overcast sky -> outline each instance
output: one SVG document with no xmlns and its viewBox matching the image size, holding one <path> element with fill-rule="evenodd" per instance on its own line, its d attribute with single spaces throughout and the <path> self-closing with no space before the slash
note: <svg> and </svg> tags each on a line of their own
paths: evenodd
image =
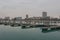
<svg viewBox="0 0 60 40">
<path fill-rule="evenodd" d="M 10 16 L 11 17 L 15 17 L 22 16 L 24 18 L 26 14 L 29 14 L 29 16 L 41 16 L 43 11 L 49 12 L 48 13 L 48 15 L 54 17 L 59 17 L 60 15 L 60 0 L 0 0 L 0 17 Z"/>
</svg>

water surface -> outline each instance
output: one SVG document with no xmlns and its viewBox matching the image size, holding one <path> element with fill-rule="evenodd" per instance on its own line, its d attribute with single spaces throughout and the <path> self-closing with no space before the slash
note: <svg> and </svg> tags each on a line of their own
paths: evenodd
<svg viewBox="0 0 60 40">
<path fill-rule="evenodd" d="M 43 33 L 41 28 L 31 28 L 23 29 L 20 27 L 14 27 L 2 25 L 0 25 L 0 40 L 60 40 L 60 30 L 56 31 L 49 32 Z"/>
</svg>

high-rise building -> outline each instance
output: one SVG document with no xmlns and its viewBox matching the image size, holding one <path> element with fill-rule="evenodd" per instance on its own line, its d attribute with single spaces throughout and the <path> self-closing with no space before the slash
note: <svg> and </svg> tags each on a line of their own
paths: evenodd
<svg viewBox="0 0 60 40">
<path fill-rule="evenodd" d="M 19 21 L 23 18 L 21 17 L 15 17 L 14 19 L 18 21 Z"/>
<path fill-rule="evenodd" d="M 42 12 L 42 17 L 45 18 L 47 17 L 47 12 Z"/>
<path fill-rule="evenodd" d="M 27 19 L 29 17 L 27 13 L 26 16 Z"/>
<path fill-rule="evenodd" d="M 3 19 L 9 20 L 10 18 L 11 17 L 6 17 Z"/>
</svg>

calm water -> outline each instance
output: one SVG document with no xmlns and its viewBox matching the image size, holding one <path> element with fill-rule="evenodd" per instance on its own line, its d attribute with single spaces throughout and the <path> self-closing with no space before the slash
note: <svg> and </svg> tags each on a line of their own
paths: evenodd
<svg viewBox="0 0 60 40">
<path fill-rule="evenodd" d="M 0 25 L 0 40 L 60 40 L 60 30 L 56 31 L 49 32 L 43 33 L 41 28 L 35 28 L 23 29 L 20 27 L 14 27 L 8 26 Z"/>
</svg>

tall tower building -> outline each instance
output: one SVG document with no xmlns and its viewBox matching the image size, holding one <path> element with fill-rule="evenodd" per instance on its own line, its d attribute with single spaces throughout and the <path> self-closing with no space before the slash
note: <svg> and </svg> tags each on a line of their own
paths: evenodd
<svg viewBox="0 0 60 40">
<path fill-rule="evenodd" d="M 47 17 L 47 12 L 42 12 L 42 17 L 45 18 Z"/>
<path fill-rule="evenodd" d="M 27 13 L 26 16 L 27 19 L 29 17 Z"/>
</svg>

